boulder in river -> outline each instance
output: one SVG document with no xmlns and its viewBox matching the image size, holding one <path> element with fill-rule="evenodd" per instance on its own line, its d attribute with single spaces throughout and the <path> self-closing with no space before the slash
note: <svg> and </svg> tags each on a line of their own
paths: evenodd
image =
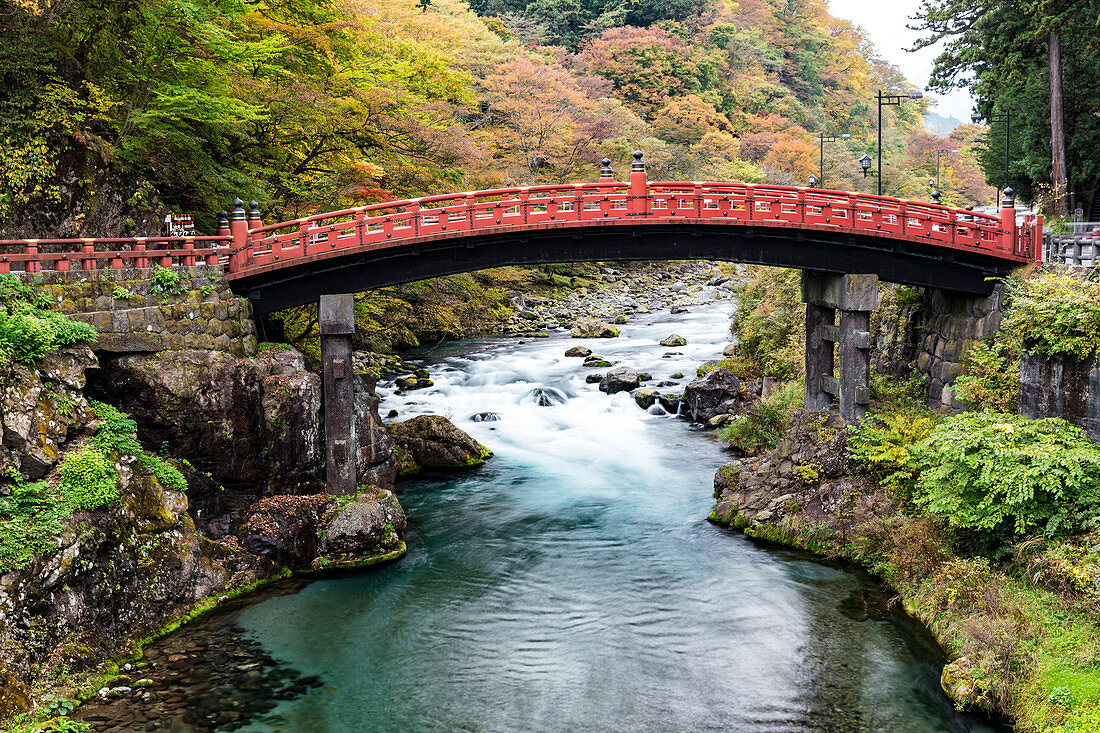
<svg viewBox="0 0 1100 733">
<path fill-rule="evenodd" d="M 677 347 L 686 345 L 687 343 L 685 338 L 677 334 L 672 334 L 659 342 L 661 346 L 670 347 Z"/>
<path fill-rule="evenodd" d="M 690 382 L 684 392 L 684 412 L 692 421 L 704 423 L 717 415 L 728 412 L 742 400 L 741 385 L 740 380 L 730 370 L 721 368 L 711 371 L 706 375 Z"/>
<path fill-rule="evenodd" d="M 679 413 L 680 407 L 682 400 L 682 394 L 678 393 L 659 393 L 656 398 L 656 402 L 667 412 L 674 415 Z"/>
<path fill-rule="evenodd" d="M 735 354 L 736 348 L 736 344 L 730 343 L 724 346 L 722 354 L 727 357 L 731 357 Z"/>
<path fill-rule="evenodd" d="M 486 411 L 471 415 L 469 419 L 473 422 L 495 422 L 500 420 L 501 418 L 499 414 L 494 412 Z"/>
<path fill-rule="evenodd" d="M 390 424 L 388 428 L 394 440 L 398 474 L 402 476 L 414 475 L 423 471 L 442 471 L 479 466 L 492 456 L 492 452 L 454 425 L 445 417 L 434 415 L 423 415 L 405 421 Z"/>
<path fill-rule="evenodd" d="M 595 368 L 603 368 L 612 366 L 612 363 L 598 356 L 592 356 L 587 358 L 586 358 L 583 365 L 586 367 Z"/>
<path fill-rule="evenodd" d="M 565 352 L 564 356 L 569 357 L 587 357 L 592 354 L 592 350 L 584 346 L 577 345 L 572 347 Z"/>
<path fill-rule="evenodd" d="M 600 383 L 599 390 L 612 394 L 622 391 L 628 391 L 638 388 L 644 376 L 639 372 L 629 367 L 621 366 L 609 370 L 604 376 Z"/>
<path fill-rule="evenodd" d="M 658 392 L 653 388 L 640 388 L 634 394 L 634 401 L 643 409 L 647 409 L 655 403 Z"/>
<path fill-rule="evenodd" d="M 586 376 L 585 381 L 587 383 L 598 383 L 602 381 L 604 375 L 600 374 L 590 374 Z"/>
<path fill-rule="evenodd" d="M 325 513 L 317 532 L 321 539 L 320 550 L 325 555 L 338 557 L 373 555 L 397 548 L 406 525 L 406 517 L 393 492 L 383 489 L 367 488 L 362 494 L 352 497 L 346 503 L 342 501 L 335 502 Z"/>
<path fill-rule="evenodd" d="M 575 338 L 606 338 L 617 337 L 620 333 L 618 328 L 594 318 L 582 318 L 577 320 L 572 329 L 572 336 Z"/>
</svg>

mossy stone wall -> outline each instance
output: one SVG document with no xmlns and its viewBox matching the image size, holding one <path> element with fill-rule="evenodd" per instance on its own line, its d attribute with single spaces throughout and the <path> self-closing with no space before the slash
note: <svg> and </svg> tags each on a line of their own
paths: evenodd
<svg viewBox="0 0 1100 733">
<path fill-rule="evenodd" d="M 46 272 L 35 275 L 32 282 L 49 296 L 56 310 L 94 326 L 100 335 L 92 350 L 103 353 L 126 353 L 192 349 L 218 350 L 238 356 L 255 356 L 257 341 L 251 306 L 248 300 L 234 296 L 222 266 L 198 265 L 171 269 L 181 277 L 171 292 L 159 292 L 153 280 L 154 268 L 107 269 L 92 271 Z"/>
</svg>

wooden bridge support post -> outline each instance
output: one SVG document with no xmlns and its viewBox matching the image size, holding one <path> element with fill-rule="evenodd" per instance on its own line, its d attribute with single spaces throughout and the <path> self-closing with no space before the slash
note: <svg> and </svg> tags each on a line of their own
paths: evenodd
<svg viewBox="0 0 1100 733">
<path fill-rule="evenodd" d="M 326 474 L 326 490 L 328 494 L 345 495 L 354 493 L 357 485 L 356 466 L 357 451 L 354 420 L 354 394 L 352 362 L 352 336 L 355 327 L 353 294 L 321 295 L 319 305 L 324 410 L 325 414 Z"/>
<path fill-rule="evenodd" d="M 841 416 L 848 422 L 856 422 L 865 416 L 870 399 L 869 389 L 870 355 L 870 312 L 879 304 L 878 277 L 872 274 L 841 275 L 803 271 L 802 276 L 802 296 L 807 305 L 806 326 L 806 408 L 821 409 L 830 405 L 832 395 L 839 399 Z M 834 375 L 833 343 L 840 344 L 840 377 Z M 834 323 L 836 311 L 840 311 L 839 326 Z"/>
</svg>

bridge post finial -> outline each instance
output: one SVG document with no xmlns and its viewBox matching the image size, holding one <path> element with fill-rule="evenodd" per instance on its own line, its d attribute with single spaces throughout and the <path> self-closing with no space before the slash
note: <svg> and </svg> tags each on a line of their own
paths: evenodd
<svg viewBox="0 0 1100 733">
<path fill-rule="evenodd" d="M 609 158 L 605 157 L 601 162 L 600 177 L 600 182 L 609 182 L 613 180 L 613 173 L 611 167 L 611 162 Z"/>
<path fill-rule="evenodd" d="M 1001 204 L 1000 216 L 1001 226 L 1003 233 L 1003 244 L 1007 247 L 1009 252 L 1019 252 L 1015 205 L 1013 189 L 1006 186 Z"/>
<path fill-rule="evenodd" d="M 249 210 L 247 216 L 247 220 L 249 224 L 249 229 L 255 229 L 263 226 L 258 202 L 256 200 L 252 200 L 249 205 Z"/>
<path fill-rule="evenodd" d="M 248 234 L 249 224 L 246 219 L 243 201 L 239 197 L 234 199 L 229 224 L 230 233 L 233 238 L 230 247 L 228 266 L 228 272 L 234 273 L 240 270 L 245 259 L 245 251 L 248 245 Z"/>
<path fill-rule="evenodd" d="M 644 154 L 637 149 L 633 154 L 633 160 L 628 188 L 627 203 L 628 216 L 644 216 L 648 214 L 648 187 L 646 167 L 642 159 Z"/>
<path fill-rule="evenodd" d="M 941 204 L 941 193 L 937 190 L 933 190 L 931 194 L 932 203 L 937 205 Z"/>
</svg>

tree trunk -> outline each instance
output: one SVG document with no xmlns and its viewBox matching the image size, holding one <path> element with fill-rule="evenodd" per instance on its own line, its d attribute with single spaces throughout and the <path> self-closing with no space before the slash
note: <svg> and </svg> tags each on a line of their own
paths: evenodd
<svg viewBox="0 0 1100 733">
<path fill-rule="evenodd" d="M 1062 77 L 1061 68 L 1060 38 L 1057 32 L 1052 31 L 1049 35 L 1048 48 L 1050 91 L 1050 106 L 1052 154 L 1052 178 L 1055 216 L 1064 217 L 1068 216 L 1067 196 L 1068 192 L 1063 114 Z"/>
</svg>

